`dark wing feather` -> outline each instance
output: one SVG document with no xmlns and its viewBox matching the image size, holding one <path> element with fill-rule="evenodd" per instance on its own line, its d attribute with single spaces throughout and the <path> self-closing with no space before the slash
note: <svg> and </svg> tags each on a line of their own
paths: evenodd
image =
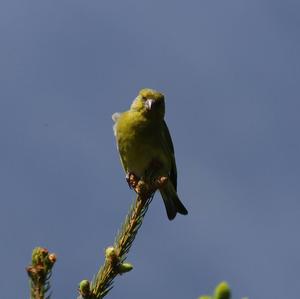
<svg viewBox="0 0 300 299">
<path fill-rule="evenodd" d="M 173 185 L 176 191 L 177 191 L 177 171 L 175 157 L 174 148 L 173 144 L 169 130 L 165 121 L 163 121 L 163 132 L 164 138 L 166 142 L 167 151 L 169 152 L 171 159 L 171 165 L 170 178 Z"/>
</svg>

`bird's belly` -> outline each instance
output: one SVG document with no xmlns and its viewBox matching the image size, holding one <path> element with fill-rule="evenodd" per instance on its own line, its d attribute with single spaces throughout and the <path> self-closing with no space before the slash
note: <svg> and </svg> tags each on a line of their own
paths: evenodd
<svg viewBox="0 0 300 299">
<path fill-rule="evenodd" d="M 131 172 L 140 177 L 144 175 L 150 164 L 156 157 L 155 152 L 155 148 L 148 142 L 144 140 L 140 142 L 138 142 L 139 138 L 128 138 L 125 142 L 121 142 L 122 145 L 120 146 L 119 150 L 122 157 L 124 167 L 127 172 Z"/>
</svg>

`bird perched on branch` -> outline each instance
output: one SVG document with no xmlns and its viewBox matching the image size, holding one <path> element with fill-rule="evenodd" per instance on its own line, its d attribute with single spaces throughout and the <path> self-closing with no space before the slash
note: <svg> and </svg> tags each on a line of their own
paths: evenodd
<svg viewBox="0 0 300 299">
<path fill-rule="evenodd" d="M 150 177 L 155 178 L 159 176 L 168 178 L 166 182 L 159 190 L 163 199 L 168 217 L 170 220 L 174 219 L 177 213 L 185 215 L 189 213 L 180 200 L 177 194 L 177 174 L 173 143 L 167 126 L 164 120 L 165 110 L 165 103 L 163 94 L 152 89 L 142 89 L 132 103 L 128 111 L 121 113 L 115 113 L 112 117 L 115 123 L 113 128 L 122 165 L 126 173 L 127 180 L 133 175 L 138 178 Z"/>
</svg>

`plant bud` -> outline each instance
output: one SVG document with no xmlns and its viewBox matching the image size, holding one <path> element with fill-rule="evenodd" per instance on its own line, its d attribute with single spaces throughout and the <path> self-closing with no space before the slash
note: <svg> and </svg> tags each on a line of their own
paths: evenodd
<svg viewBox="0 0 300 299">
<path fill-rule="evenodd" d="M 33 249 L 32 254 L 32 265 L 43 264 L 44 262 L 45 257 L 48 255 L 48 250 L 45 248 L 39 247 L 37 247 Z"/>
<path fill-rule="evenodd" d="M 119 264 L 119 259 L 116 253 L 116 251 L 114 247 L 112 246 L 108 247 L 107 247 L 105 251 L 105 255 L 106 259 L 110 261 L 112 263 L 116 265 L 118 262 Z"/>
<path fill-rule="evenodd" d="M 133 265 L 129 263 L 122 263 L 119 265 L 118 272 L 119 270 L 119 274 L 121 274 L 131 271 L 133 269 Z"/>
<path fill-rule="evenodd" d="M 53 264 L 56 262 L 57 258 L 57 256 L 53 253 L 49 254 L 48 257 L 49 261 Z"/>
<path fill-rule="evenodd" d="M 90 293 L 90 282 L 87 280 L 82 280 L 79 284 L 79 290 L 80 294 L 84 297 L 88 296 Z"/>
<path fill-rule="evenodd" d="M 217 299 L 230 299 L 231 297 L 231 292 L 228 284 L 224 281 L 223 280 L 216 288 L 214 294 L 214 298 Z"/>
</svg>

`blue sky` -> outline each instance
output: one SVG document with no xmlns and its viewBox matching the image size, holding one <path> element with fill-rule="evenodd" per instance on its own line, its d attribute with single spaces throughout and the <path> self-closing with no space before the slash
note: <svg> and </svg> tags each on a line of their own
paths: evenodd
<svg viewBox="0 0 300 299">
<path fill-rule="evenodd" d="M 167 113 L 166 117 L 174 142 L 179 173 L 178 186 L 180 196 L 190 213 L 187 217 L 179 216 L 172 222 L 168 222 L 160 196 L 156 195 L 128 258 L 134 265 L 133 271 L 117 279 L 109 298 L 197 298 L 199 294 L 209 293 L 218 282 L 225 279 L 232 286 L 234 298 L 276 299 L 291 298 L 300 293 L 300 248 L 299 233 L 300 215 L 299 102 L 300 3 L 296 1 L 237 0 L 225 1 L 94 1 L 64 0 L 40 1 L 2 0 L 0 6 L 0 121 L 1 197 L 0 226 L 2 265 L 0 275 L 2 297 L 7 299 L 28 296 L 28 283 L 24 268 L 29 263 L 32 247 L 42 245 L 57 253 L 58 258 L 53 277 L 53 298 L 76 298 L 76 289 L 80 279 L 90 279 L 103 261 L 103 249 L 111 243 L 135 195 L 127 187 L 119 161 L 112 131 L 111 113 L 128 108 L 140 88 L 149 87 L 162 91 L 166 97 Z"/>
</svg>

